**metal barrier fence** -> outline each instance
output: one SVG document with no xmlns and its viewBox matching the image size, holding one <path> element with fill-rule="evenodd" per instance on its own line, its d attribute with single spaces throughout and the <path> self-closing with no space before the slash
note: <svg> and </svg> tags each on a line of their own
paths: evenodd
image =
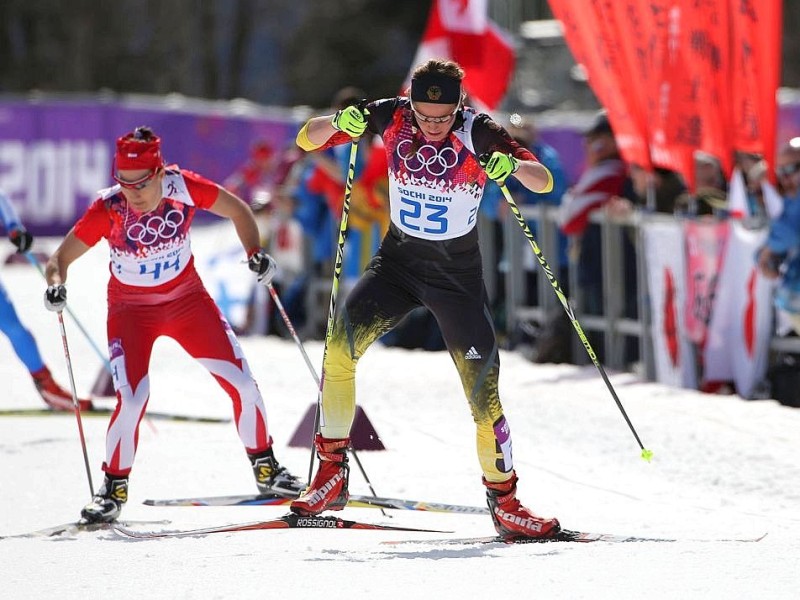
<svg viewBox="0 0 800 600">
<path fill-rule="evenodd" d="M 536 223 L 535 239 L 556 278 L 565 289 L 576 316 L 602 362 L 608 368 L 621 371 L 634 371 L 647 380 L 656 380 L 646 259 L 643 239 L 644 223 L 675 222 L 676 216 L 638 211 L 623 219 L 608 219 L 603 211 L 595 211 L 589 219 L 600 228 L 601 274 L 603 285 L 601 308 L 596 314 L 588 314 L 584 309 L 582 290 L 577 278 L 577 270 L 571 255 L 567 266 L 562 264 L 556 206 L 542 204 L 519 207 L 527 221 Z M 521 323 L 533 323 L 538 330 L 564 311 L 513 215 L 509 214 L 498 231 L 495 222 L 481 217 L 479 224 L 486 285 L 492 304 L 504 299 L 504 308 L 499 316 L 507 333 L 513 332 Z M 307 320 L 302 336 L 317 339 L 324 335 L 325 312 L 330 292 L 330 275 L 326 273 L 311 277 L 306 292 Z M 800 355 L 800 337 L 783 337 L 773 336 L 769 345 L 772 351 Z M 580 365 L 589 364 L 590 360 L 578 337 L 569 327 L 572 362 Z M 530 272 L 537 280 L 534 297 L 528 299 L 526 279 Z M 624 267 L 625 252 L 633 250 L 636 269 L 632 272 Z M 635 311 L 625 299 L 632 286 L 636 286 Z M 504 281 L 500 290 L 498 267 L 500 263 Z M 626 281 L 626 269 L 628 277 L 634 276 L 635 281 Z M 625 235 L 630 243 L 622 244 Z"/>
<path fill-rule="evenodd" d="M 643 223 L 673 220 L 677 217 L 656 213 L 636 212 L 622 220 L 607 218 L 604 211 L 594 211 L 590 221 L 599 225 L 601 234 L 603 296 L 601 314 L 586 314 L 577 280 L 577 270 L 570 255 L 568 286 L 570 303 L 584 331 L 602 334 L 600 347 L 591 342 L 607 367 L 618 370 L 635 370 L 648 380 L 656 380 L 651 331 L 651 317 L 643 236 Z M 525 271 L 526 255 L 532 251 L 513 216 L 509 215 L 503 224 L 503 260 L 505 264 L 505 310 L 506 328 L 509 332 L 522 322 L 531 322 L 541 326 L 561 307 L 541 267 L 535 267 L 537 281 L 535 298 L 530 302 L 525 296 Z M 561 273 L 558 227 L 556 221 L 557 207 L 541 204 L 519 207 L 526 219 L 536 223 L 536 240 L 554 274 Z M 491 293 L 494 288 L 498 258 L 495 251 L 494 229 L 484 221 L 481 226 L 482 245 L 487 286 Z M 800 338 L 772 336 L 770 347 L 772 351 L 800 354 Z M 635 254 L 635 282 L 625 281 L 623 234 L 632 242 Z M 572 357 L 575 364 L 587 364 L 589 359 L 577 336 L 572 332 Z M 625 314 L 625 292 L 632 283 L 636 285 L 636 315 Z M 635 364 L 631 364 L 626 355 L 625 338 L 633 338 L 639 356 Z"/>
</svg>

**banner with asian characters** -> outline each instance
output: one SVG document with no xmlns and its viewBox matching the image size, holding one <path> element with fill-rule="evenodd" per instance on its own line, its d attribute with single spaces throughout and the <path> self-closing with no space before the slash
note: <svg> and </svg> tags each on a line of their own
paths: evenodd
<svg viewBox="0 0 800 600">
<path fill-rule="evenodd" d="M 647 167 L 651 164 L 676 170 L 683 176 L 690 189 L 694 189 L 695 172 L 693 152 L 703 150 L 717 157 L 729 175 L 735 149 L 763 153 L 774 165 L 776 93 L 780 66 L 781 11 L 780 0 L 751 1 L 725 0 L 550 0 L 551 10 L 564 26 L 564 36 L 576 61 L 586 69 L 590 86 L 608 114 L 624 159 Z"/>
<path fill-rule="evenodd" d="M 692 146 L 718 158 L 726 174 L 732 170 L 733 148 L 730 132 L 732 120 L 730 78 L 731 67 L 730 58 L 730 0 L 682 0 L 675 3 L 680 9 L 680 16 L 675 19 L 673 25 L 678 31 L 685 70 L 680 74 L 684 82 L 682 94 L 674 100 L 683 105 L 680 110 L 696 119 L 698 124 L 697 139 L 692 139 Z"/>
<path fill-rule="evenodd" d="M 731 7 L 731 76 L 730 85 L 732 112 L 732 134 L 734 147 L 743 151 L 762 153 L 769 164 L 773 165 L 776 147 L 776 91 L 780 82 L 782 26 L 782 0 L 735 1 Z M 788 138 L 778 137 L 778 142 Z"/>
<path fill-rule="evenodd" d="M 643 99 L 648 89 L 631 80 L 630 55 L 622 46 L 622 42 L 628 34 L 628 23 L 618 21 L 618 15 L 605 0 L 551 0 L 550 4 L 554 14 L 563 24 L 564 36 L 576 61 L 586 69 L 592 89 L 607 112 L 622 155 L 626 161 L 639 164 L 648 169 L 651 165 L 648 151 Z M 619 35 L 624 27 L 626 35 Z"/>
</svg>

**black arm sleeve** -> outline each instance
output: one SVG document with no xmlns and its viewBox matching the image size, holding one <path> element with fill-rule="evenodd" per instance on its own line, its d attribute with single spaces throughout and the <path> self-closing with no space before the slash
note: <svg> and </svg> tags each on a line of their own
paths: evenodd
<svg viewBox="0 0 800 600">
<path fill-rule="evenodd" d="M 395 111 L 399 106 L 399 98 L 390 98 L 388 99 L 383 99 L 372 102 L 367 105 L 367 110 L 369 111 L 368 122 L 368 129 L 373 133 L 382 136 L 385 130 L 391 122 Z"/>
<path fill-rule="evenodd" d="M 515 141 L 507 131 L 485 114 L 481 113 L 475 119 L 472 129 L 472 141 L 477 156 L 497 151 L 511 154 L 519 160 L 536 160 L 535 155 Z"/>
</svg>

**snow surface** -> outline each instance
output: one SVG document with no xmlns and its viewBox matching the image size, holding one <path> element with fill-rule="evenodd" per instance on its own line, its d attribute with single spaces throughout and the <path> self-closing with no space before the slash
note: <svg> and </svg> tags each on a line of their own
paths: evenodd
<svg viewBox="0 0 800 600">
<path fill-rule="evenodd" d="M 677 538 L 677 542 L 499 545 L 383 544 L 387 540 L 425 540 L 493 534 L 490 517 L 433 513 L 345 509 L 344 518 L 450 531 L 442 533 L 304 530 L 258 531 L 145 541 L 125 539 L 109 531 L 50 538 L 0 539 L 0 598 L 96 598 L 117 595 L 127 598 L 477 598 L 800 598 L 800 440 L 800 412 L 771 401 L 744 401 L 639 382 L 630 374 L 610 373 L 611 380 L 642 440 L 655 454 L 652 464 L 639 459 L 639 447 L 594 368 L 532 364 L 512 353 L 503 353 L 500 390 L 512 431 L 521 500 L 542 515 L 557 515 L 564 527 L 642 536 Z M 358 373 L 358 399 L 388 450 L 358 454 L 379 495 L 481 506 L 484 500 L 470 414 L 449 355 L 374 346 L 361 361 Z M 182 529 L 274 518 L 287 512 L 285 507 L 155 508 L 142 505 L 144 499 L 254 493 L 251 470 L 232 425 L 153 421 L 142 423 L 138 454 L 123 520 L 139 521 L 169 520 L 169 524 L 133 524 L 138 530 Z M 74 414 L 42 417 L 0 417 L 0 536 L 18 534 L 76 519 L 90 493 Z M 279 459 L 299 476 L 307 476 L 310 450 L 286 445 L 316 395 L 316 385 L 294 342 L 262 337 L 241 339 L 264 396 Z M 208 374 L 169 339 L 160 339 L 153 354 L 151 410 L 203 416 L 229 417 L 230 402 Z M 67 372 L 56 317 L 42 308 L 43 279 L 29 264 L 3 266 L 0 275 L 24 322 L 33 330 L 43 355 L 59 381 L 67 385 Z M 74 265 L 69 277 L 70 306 L 98 344 L 105 346 L 106 247 L 102 243 Z M 42 406 L 26 372 L 3 337 L 0 341 L 0 379 L 7 391 L 0 408 Z M 89 392 L 102 364 L 69 316 L 65 320 L 78 393 Z M 101 479 L 106 418 L 88 417 L 83 420 L 95 487 Z M 222 235 L 213 229 L 195 229 L 194 246 L 199 258 L 207 257 Z M 365 481 L 352 461 L 351 492 L 369 494 Z M 305 346 L 315 366 L 320 364 L 323 344 L 309 341 Z M 40 249 L 53 248 L 54 240 L 37 240 Z M 725 540 L 759 537 L 768 536 L 758 543 Z"/>
</svg>

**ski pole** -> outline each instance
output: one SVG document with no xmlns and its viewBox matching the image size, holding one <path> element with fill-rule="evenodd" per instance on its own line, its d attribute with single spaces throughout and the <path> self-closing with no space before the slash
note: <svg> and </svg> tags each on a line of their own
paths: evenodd
<svg viewBox="0 0 800 600">
<path fill-rule="evenodd" d="M 641 449 L 641 457 L 649 462 L 653 455 L 652 451 L 644 447 L 603 367 L 599 361 L 569 302 L 555 277 L 551 268 L 545 259 L 530 229 L 506 186 L 503 184 L 499 186 L 512 212 L 527 238 L 538 261 L 568 316 L 584 347 L 589 357 L 599 372 L 627 424 Z"/>
<path fill-rule="evenodd" d="M 311 362 L 302 342 L 296 332 L 288 315 L 285 310 L 278 294 L 271 283 L 267 283 L 266 287 L 292 337 L 297 345 L 317 385 L 320 386 L 320 380 L 312 363 Z"/>
<path fill-rule="evenodd" d="M 98 356 L 108 372 L 112 372 L 110 363 L 106 355 L 102 352 L 78 319 L 67 305 L 66 310 L 73 320 L 92 348 Z M 28 252 L 23 253 L 26 258 L 39 272 L 46 281 L 46 276 L 43 269 L 36 259 Z"/>
<path fill-rule="evenodd" d="M 308 480 L 310 486 L 313 469 L 315 452 L 314 439 L 320 427 L 322 403 L 322 394 L 325 376 L 324 369 L 324 363 L 332 333 L 335 316 L 335 309 L 340 277 L 342 271 L 344 246 L 346 239 L 349 208 L 354 179 L 359 138 L 354 138 L 351 143 L 350 153 L 344 195 L 334 267 L 333 279 L 329 307 L 323 355 L 323 368 L 319 383 L 317 403 L 311 448 L 311 453 Z"/>
<path fill-rule="evenodd" d="M 82 420 L 77 395 L 70 355 L 62 311 L 58 311 L 57 313 L 68 372 L 71 390 L 73 405 L 78 427 L 79 434 L 90 491 L 90 497 L 94 496 L 94 491 L 88 457 L 86 442 L 82 424 Z"/>
<path fill-rule="evenodd" d="M 276 290 L 271 283 L 267 283 L 267 288 L 284 322 L 300 351 L 313 378 L 318 386 L 320 386 L 320 379 L 315 369 L 310 360 L 302 342 L 297 334 Z M 373 496 L 378 497 L 367 474 L 356 452 L 355 448 L 351 448 L 352 454 Z M 382 507 L 381 511 L 385 516 L 389 516 Z"/>
</svg>

